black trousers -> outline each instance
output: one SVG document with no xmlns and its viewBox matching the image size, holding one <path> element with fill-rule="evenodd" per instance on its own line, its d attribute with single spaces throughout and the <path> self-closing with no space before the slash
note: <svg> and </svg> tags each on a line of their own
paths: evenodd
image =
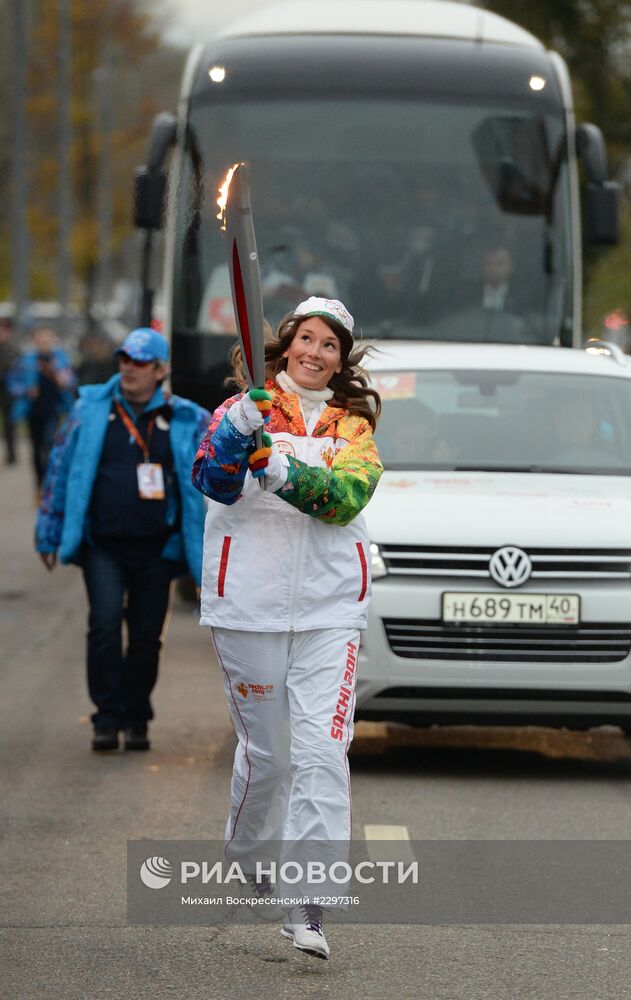
<svg viewBox="0 0 631 1000">
<path fill-rule="evenodd" d="M 43 481 L 59 421 L 58 415 L 49 416 L 31 415 L 28 420 L 29 434 L 31 439 L 33 464 L 37 485 L 41 486 Z"/>
<path fill-rule="evenodd" d="M 87 673 L 89 694 L 97 710 L 91 717 L 95 725 L 122 728 L 132 725 L 142 725 L 154 717 L 150 697 L 157 679 L 162 630 L 168 607 L 171 582 L 174 576 L 175 564 L 161 558 L 158 547 L 149 540 L 145 548 L 141 542 L 111 546 L 85 546 L 82 555 L 83 572 L 90 606 L 87 639 Z M 127 645 L 123 647 L 123 624 L 127 624 Z"/>
<path fill-rule="evenodd" d="M 0 412 L 2 417 L 3 427 L 3 433 L 5 444 L 5 455 L 7 464 L 13 464 L 16 460 L 15 437 L 15 425 L 11 418 L 11 414 L 13 403 L 12 399 L 8 397 L 0 398 Z"/>
</svg>

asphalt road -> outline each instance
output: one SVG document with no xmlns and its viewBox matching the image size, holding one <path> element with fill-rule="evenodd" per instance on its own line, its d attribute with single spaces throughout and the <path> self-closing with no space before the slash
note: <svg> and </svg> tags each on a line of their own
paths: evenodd
<svg viewBox="0 0 631 1000">
<path fill-rule="evenodd" d="M 49 576 L 31 552 L 32 489 L 27 467 L 0 469 L 0 638 L 1 852 L 0 999 L 5 1000 L 137 1000 L 213 1000 L 221 998 L 352 997 L 361 1000 L 424 998 L 431 1000 L 548 1000 L 586 1000 L 631 997 L 631 927 L 625 926 L 572 925 L 335 926 L 329 930 L 332 958 L 327 964 L 297 955 L 275 925 L 177 928 L 128 926 L 126 916 L 126 843 L 128 839 L 221 839 L 228 802 L 229 777 L 234 741 L 209 643 L 189 606 L 174 601 L 155 702 L 156 714 L 150 754 L 91 754 L 88 704 L 84 678 L 85 604 L 79 572 L 62 566 Z M 352 759 L 354 828 L 358 836 L 375 823 L 403 827 L 412 839 L 628 839 L 631 826 L 631 758 L 616 730 L 578 736 L 541 731 L 459 729 L 416 733 L 405 728 L 359 725 Z"/>
</svg>

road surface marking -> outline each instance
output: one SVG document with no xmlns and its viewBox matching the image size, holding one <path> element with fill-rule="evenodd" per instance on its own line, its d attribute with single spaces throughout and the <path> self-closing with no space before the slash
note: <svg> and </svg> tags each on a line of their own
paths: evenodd
<svg viewBox="0 0 631 1000">
<path fill-rule="evenodd" d="M 406 826 L 372 824 L 363 826 L 367 845 L 367 850 L 369 858 L 374 861 L 385 861 L 389 860 L 406 861 L 416 860 L 410 844 L 409 832 Z"/>
<path fill-rule="evenodd" d="M 364 830 L 366 840 L 379 840 L 383 841 L 390 840 L 408 840 L 410 839 L 408 830 L 406 826 L 382 825 L 365 825 Z"/>
</svg>

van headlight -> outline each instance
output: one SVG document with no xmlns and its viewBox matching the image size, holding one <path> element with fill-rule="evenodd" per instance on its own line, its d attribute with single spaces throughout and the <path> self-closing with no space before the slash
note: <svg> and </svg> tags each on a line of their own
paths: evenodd
<svg viewBox="0 0 631 1000">
<path fill-rule="evenodd" d="M 385 563 L 381 555 L 379 546 L 375 543 L 371 543 L 370 547 L 371 559 L 371 571 L 372 579 L 378 579 L 387 575 L 388 571 Z"/>
</svg>

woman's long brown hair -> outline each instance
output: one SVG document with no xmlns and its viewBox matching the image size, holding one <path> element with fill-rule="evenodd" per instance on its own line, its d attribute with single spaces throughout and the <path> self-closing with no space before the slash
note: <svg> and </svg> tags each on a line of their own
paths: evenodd
<svg viewBox="0 0 631 1000">
<path fill-rule="evenodd" d="M 381 401 L 378 392 L 368 386 L 368 376 L 361 363 L 371 348 L 365 346 L 353 348 L 352 338 L 342 325 L 327 316 L 319 316 L 340 341 L 342 370 L 332 376 L 329 385 L 334 394 L 328 405 L 342 407 L 350 413 L 365 418 L 374 432 L 381 410 Z M 308 317 L 290 314 L 281 321 L 277 334 L 273 335 L 270 326 L 266 324 L 265 354 L 266 368 L 266 378 L 274 378 L 278 372 L 287 368 L 287 359 L 283 356 L 289 347 L 300 325 Z M 230 353 L 233 374 L 226 379 L 226 383 L 233 382 L 244 392 L 247 386 L 241 348 L 237 343 Z"/>
</svg>

